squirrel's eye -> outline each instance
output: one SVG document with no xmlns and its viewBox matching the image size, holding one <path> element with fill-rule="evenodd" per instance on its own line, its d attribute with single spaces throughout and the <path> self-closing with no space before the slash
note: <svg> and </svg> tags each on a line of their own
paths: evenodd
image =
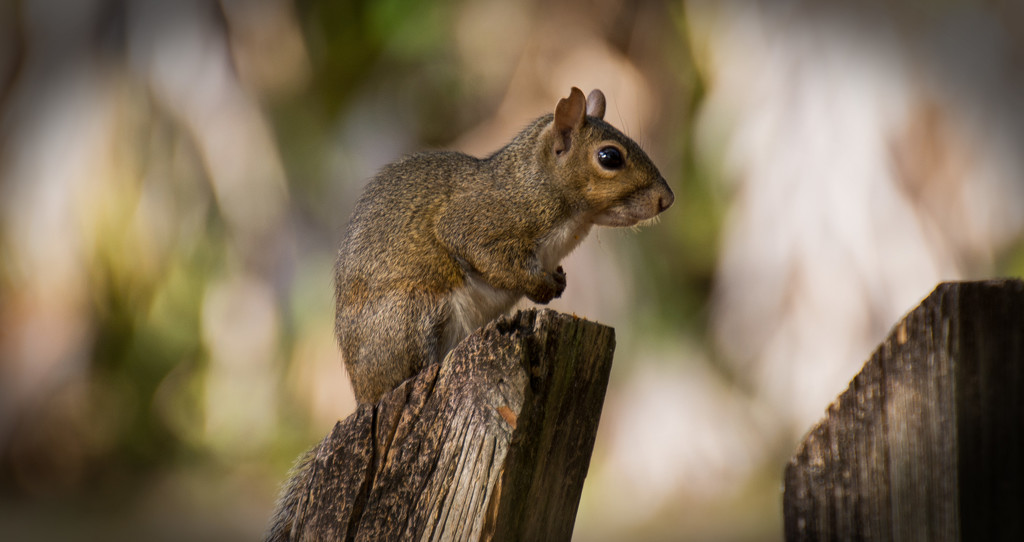
<svg viewBox="0 0 1024 542">
<path fill-rule="evenodd" d="M 624 159 L 619 149 L 613 146 L 607 146 L 600 149 L 597 154 L 597 158 L 600 165 L 604 168 L 610 170 L 616 170 L 622 168 L 624 165 Z"/>
</svg>

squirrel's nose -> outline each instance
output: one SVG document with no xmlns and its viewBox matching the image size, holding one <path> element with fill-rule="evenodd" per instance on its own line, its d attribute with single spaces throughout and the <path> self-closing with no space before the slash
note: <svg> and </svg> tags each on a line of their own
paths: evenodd
<svg viewBox="0 0 1024 542">
<path fill-rule="evenodd" d="M 658 201 L 659 213 L 664 211 L 672 205 L 674 201 L 674 195 L 670 189 L 668 188 L 666 183 L 665 188 L 663 193 L 659 195 Z"/>
</svg>

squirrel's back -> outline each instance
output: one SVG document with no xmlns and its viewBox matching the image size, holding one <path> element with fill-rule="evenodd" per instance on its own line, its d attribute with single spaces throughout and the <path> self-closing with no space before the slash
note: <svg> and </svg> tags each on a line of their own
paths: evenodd
<svg viewBox="0 0 1024 542">
<path fill-rule="evenodd" d="M 458 152 L 435 151 L 414 154 L 386 166 L 368 183 L 355 207 L 340 248 L 336 270 L 339 304 L 348 280 L 357 280 L 375 288 L 397 288 L 434 283 L 438 289 L 444 283 L 457 284 L 459 276 L 457 263 L 441 247 L 433 232 L 434 218 L 446 198 L 450 197 L 460 181 L 477 174 L 480 160 Z"/>
</svg>

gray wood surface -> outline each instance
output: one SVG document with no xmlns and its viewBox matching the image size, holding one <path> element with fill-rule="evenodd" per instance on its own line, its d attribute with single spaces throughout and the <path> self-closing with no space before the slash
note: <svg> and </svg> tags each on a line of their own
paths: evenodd
<svg viewBox="0 0 1024 542">
<path fill-rule="evenodd" d="M 548 310 L 528 310 L 492 323 L 462 342 L 441 364 L 432 366 L 384 396 L 378 405 L 362 405 L 299 462 L 267 535 L 267 540 L 569 540 L 599 421 L 614 350 L 614 332 L 611 328 Z"/>
<path fill-rule="evenodd" d="M 785 529 L 787 541 L 925 541 L 1024 540 L 1024 282 L 1017 280 L 944 283 L 895 327 L 850 385 L 828 409 L 826 417 L 811 430 L 786 468 L 784 501 Z"/>
</svg>

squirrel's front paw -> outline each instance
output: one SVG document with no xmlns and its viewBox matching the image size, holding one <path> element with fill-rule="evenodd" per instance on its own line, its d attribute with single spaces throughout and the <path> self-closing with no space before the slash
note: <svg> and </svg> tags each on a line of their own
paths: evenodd
<svg viewBox="0 0 1024 542">
<path fill-rule="evenodd" d="M 543 281 L 538 289 L 532 292 L 528 292 L 527 296 L 531 301 L 542 304 L 546 304 L 553 299 L 561 296 L 566 286 L 566 276 L 563 269 L 560 265 L 554 272 L 544 274 Z"/>
<path fill-rule="evenodd" d="M 557 285 L 556 292 L 554 296 L 556 298 L 560 297 L 564 291 L 567 283 L 566 279 L 566 275 L 562 267 L 563 266 L 558 266 L 552 275 Z"/>
</svg>

